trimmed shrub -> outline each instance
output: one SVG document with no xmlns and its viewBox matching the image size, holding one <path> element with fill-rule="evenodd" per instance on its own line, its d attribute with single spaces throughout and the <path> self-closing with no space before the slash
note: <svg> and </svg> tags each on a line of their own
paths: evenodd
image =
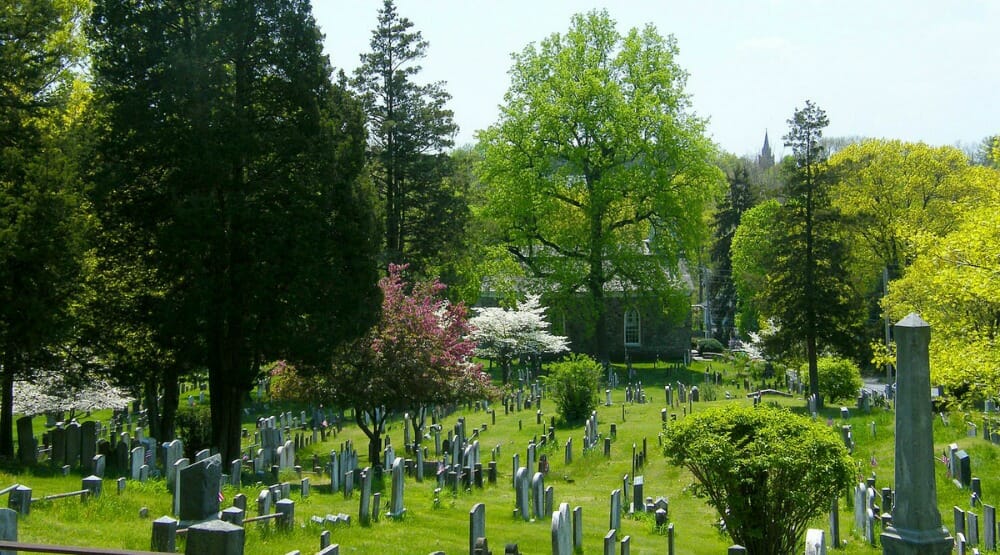
<svg viewBox="0 0 1000 555">
<path fill-rule="evenodd" d="M 858 366 L 850 360 L 834 357 L 820 357 L 817 362 L 819 385 L 819 393 L 831 402 L 844 399 L 854 400 L 863 384 Z M 802 365 L 801 370 L 803 375 L 808 377 L 808 365 Z"/>
<path fill-rule="evenodd" d="M 601 367 L 596 361 L 584 355 L 572 355 L 567 360 L 549 365 L 548 370 L 548 376 L 544 377 L 547 393 L 555 402 L 562 420 L 568 424 L 578 423 L 588 417 L 598 404 L 598 388 L 602 374 Z"/>
<path fill-rule="evenodd" d="M 717 510 L 725 525 L 725 531 L 733 540 L 747 548 L 749 553 L 794 554 L 811 520 L 829 511 L 831 499 L 836 499 L 853 479 L 854 465 L 843 444 L 830 428 L 782 409 L 764 405 L 753 407 L 731 404 L 698 412 L 670 425 L 666 433 L 663 450 L 671 464 L 687 468 L 697 481 L 689 487 L 692 494 L 704 499 Z"/>
<path fill-rule="evenodd" d="M 715 353 L 721 353 L 725 352 L 725 348 L 719 341 L 714 338 L 697 338 L 695 341 L 695 346 L 700 356 L 706 352 Z"/>
</svg>

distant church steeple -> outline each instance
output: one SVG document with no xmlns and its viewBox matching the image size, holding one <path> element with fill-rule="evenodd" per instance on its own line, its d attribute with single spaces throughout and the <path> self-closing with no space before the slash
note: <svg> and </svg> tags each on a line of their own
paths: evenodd
<svg viewBox="0 0 1000 555">
<path fill-rule="evenodd" d="M 760 154 L 757 159 L 757 163 L 760 168 L 765 170 L 771 168 L 774 164 L 774 157 L 769 144 L 769 140 L 767 131 L 765 131 L 765 136 L 763 146 Z"/>
</svg>

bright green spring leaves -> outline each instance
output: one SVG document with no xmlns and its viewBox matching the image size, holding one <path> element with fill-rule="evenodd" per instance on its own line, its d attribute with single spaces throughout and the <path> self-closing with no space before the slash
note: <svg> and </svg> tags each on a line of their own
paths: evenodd
<svg viewBox="0 0 1000 555">
<path fill-rule="evenodd" d="M 664 449 L 671 463 L 686 467 L 697 480 L 690 488 L 717 510 L 733 540 L 755 554 L 792 554 L 811 518 L 828 511 L 832 500 L 846 489 L 853 476 L 853 465 L 843 445 L 830 428 L 767 404 L 756 407 L 729 405 L 696 413 L 669 426 Z"/>
</svg>

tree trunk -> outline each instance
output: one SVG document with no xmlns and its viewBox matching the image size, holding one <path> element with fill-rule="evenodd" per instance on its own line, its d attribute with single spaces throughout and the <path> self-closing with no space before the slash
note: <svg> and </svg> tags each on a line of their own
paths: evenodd
<svg viewBox="0 0 1000 555">
<path fill-rule="evenodd" d="M 2 408 L 0 408 L 0 457 L 9 460 L 14 458 L 13 433 L 13 386 L 16 369 L 15 356 L 5 353 L 2 370 L 0 370 L 0 388 L 2 388 Z"/>
<path fill-rule="evenodd" d="M 149 436 L 159 439 L 163 438 L 161 431 L 161 427 L 160 412 L 158 398 L 158 380 L 156 376 L 149 376 L 144 384 L 143 389 L 144 404 L 147 411 L 147 418 L 149 425 Z"/>
<path fill-rule="evenodd" d="M 214 372 L 210 371 L 209 375 L 212 434 L 212 445 L 218 449 L 224 463 L 240 458 L 241 454 L 240 433 L 243 396 L 245 391 L 235 383 L 224 376 L 220 376 L 218 371 Z"/>
<path fill-rule="evenodd" d="M 413 435 L 413 452 L 415 457 L 416 450 L 420 448 L 422 441 L 423 431 L 425 427 L 426 419 L 426 406 L 422 406 L 416 410 L 414 415 L 411 419 Z"/>
<path fill-rule="evenodd" d="M 355 408 L 354 412 L 355 416 L 355 421 L 368 438 L 369 442 L 368 448 L 369 466 L 376 470 L 376 476 L 380 467 L 381 469 L 381 436 L 383 429 L 383 424 L 376 418 L 374 414 L 368 414 L 373 424 L 370 428 L 364 421 L 364 415 L 368 412 L 363 409 Z"/>
<path fill-rule="evenodd" d="M 156 436 L 161 443 L 175 439 L 175 419 L 177 411 L 179 399 L 179 373 L 178 369 L 172 367 L 167 369 L 163 377 L 163 404 L 160 415 L 160 429 L 163 437 Z"/>
<path fill-rule="evenodd" d="M 810 389 L 810 393 L 815 395 L 817 411 L 823 407 L 823 398 L 819 391 L 818 367 L 817 360 L 817 343 L 815 333 L 808 333 L 806 340 L 808 365 L 809 371 Z"/>
</svg>

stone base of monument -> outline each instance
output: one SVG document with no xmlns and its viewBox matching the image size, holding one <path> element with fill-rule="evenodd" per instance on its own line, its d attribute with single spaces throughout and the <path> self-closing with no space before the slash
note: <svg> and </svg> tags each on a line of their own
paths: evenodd
<svg viewBox="0 0 1000 555">
<path fill-rule="evenodd" d="M 954 545 L 954 539 L 944 527 L 937 529 L 916 531 L 914 530 L 898 529 L 889 525 L 880 536 L 881 543 L 884 555 L 947 555 L 952 552 Z"/>
</svg>

